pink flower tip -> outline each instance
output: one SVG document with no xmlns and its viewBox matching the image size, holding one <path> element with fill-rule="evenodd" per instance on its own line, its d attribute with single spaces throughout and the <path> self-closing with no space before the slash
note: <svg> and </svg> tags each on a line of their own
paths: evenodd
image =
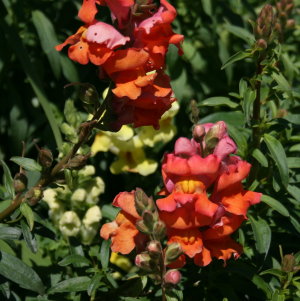
<svg viewBox="0 0 300 301">
<path fill-rule="evenodd" d="M 165 284 L 166 283 L 175 285 L 178 284 L 181 280 L 181 274 L 178 270 L 174 269 L 170 269 L 172 270 L 168 270 L 164 277 Z"/>
</svg>

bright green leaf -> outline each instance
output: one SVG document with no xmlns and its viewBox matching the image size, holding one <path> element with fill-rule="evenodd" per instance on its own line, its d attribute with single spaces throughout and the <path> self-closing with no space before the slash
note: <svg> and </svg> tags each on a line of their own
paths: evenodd
<svg viewBox="0 0 300 301">
<path fill-rule="evenodd" d="M 287 163 L 286 155 L 283 147 L 279 140 L 269 134 L 264 134 L 264 140 L 271 154 L 272 159 L 273 158 L 277 165 L 282 182 L 282 183 L 286 188 L 289 182 L 289 171 Z"/>
<path fill-rule="evenodd" d="M 264 271 L 263 271 L 259 274 L 262 275 L 267 275 L 265 274 L 273 275 L 280 278 L 280 277 L 284 276 L 284 274 L 281 270 L 275 269 L 269 269 Z"/>
<path fill-rule="evenodd" d="M 231 99 L 227 97 L 223 97 L 219 96 L 220 97 L 211 97 L 204 100 L 198 105 L 203 106 L 223 106 L 221 105 L 227 106 L 231 108 L 235 108 L 238 107 L 238 104 L 230 100 Z"/>
<path fill-rule="evenodd" d="M 111 244 L 110 240 L 103 240 L 102 245 L 101 243 L 100 255 L 100 259 L 102 267 L 104 270 L 107 269 L 109 263 L 110 253 L 110 244 Z"/>
<path fill-rule="evenodd" d="M 300 168 L 300 157 L 288 157 L 287 160 L 288 167 L 292 169 Z"/>
<path fill-rule="evenodd" d="M 282 215 L 287 217 L 289 216 L 289 212 L 288 211 L 282 204 L 282 203 L 271 197 L 266 195 L 264 195 L 261 197 L 261 201 L 265 203 L 278 212 Z"/>
<path fill-rule="evenodd" d="M 89 277 L 85 276 L 78 276 L 80 277 L 76 277 L 68 279 L 58 283 L 49 289 L 48 294 L 60 293 L 67 292 L 72 292 L 85 291 L 87 290 L 91 280 Z"/>
<path fill-rule="evenodd" d="M 25 202 L 23 202 L 20 207 L 20 210 L 23 215 L 26 219 L 30 229 L 30 231 L 32 231 L 34 224 L 34 215 L 32 210 L 29 205 Z"/>
<path fill-rule="evenodd" d="M 268 161 L 264 154 L 258 149 L 254 149 L 253 153 L 252 154 L 253 157 L 264 167 L 268 167 Z"/>
<path fill-rule="evenodd" d="M 225 69 L 226 68 L 232 64 L 236 62 L 252 56 L 252 53 L 250 52 L 243 51 L 239 51 L 239 52 L 230 57 L 223 65 L 221 68 L 221 70 Z"/>
<path fill-rule="evenodd" d="M 0 160 L 0 162 L 3 168 L 4 174 L 4 185 L 8 193 L 10 198 L 13 199 L 14 199 L 15 195 L 13 183 L 13 180 L 9 169 L 5 162 L 2 160 Z"/>
<path fill-rule="evenodd" d="M 10 158 L 10 160 L 17 164 L 21 166 L 25 169 L 31 171 L 38 171 L 38 172 L 42 171 L 42 166 L 34 160 L 30 158 L 26 158 L 18 156 L 13 156 L 15 157 Z"/>
<path fill-rule="evenodd" d="M 70 255 L 66 257 L 58 263 L 58 265 L 63 266 L 67 266 L 74 263 L 79 263 L 83 264 L 80 266 L 86 266 L 90 264 L 91 263 L 90 260 L 89 260 L 83 256 L 75 254 L 74 255 Z"/>
</svg>

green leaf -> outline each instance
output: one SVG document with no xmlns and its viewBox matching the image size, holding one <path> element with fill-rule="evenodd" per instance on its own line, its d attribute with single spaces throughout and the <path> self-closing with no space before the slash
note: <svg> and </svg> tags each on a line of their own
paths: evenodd
<svg viewBox="0 0 300 301">
<path fill-rule="evenodd" d="M 277 165 L 282 182 L 282 184 L 286 187 L 288 186 L 289 180 L 289 172 L 288 168 L 286 155 L 283 147 L 279 140 L 269 134 L 264 134 L 264 140 L 271 154 L 272 159 L 273 158 Z"/>
<path fill-rule="evenodd" d="M 23 215 L 26 219 L 30 229 L 30 231 L 32 231 L 34 224 L 34 215 L 32 210 L 29 205 L 25 202 L 23 202 L 20 207 L 20 210 Z"/>
<path fill-rule="evenodd" d="M 262 277 L 258 276 L 259 275 L 254 275 L 252 279 L 252 281 L 259 289 L 263 290 L 267 297 L 268 298 L 270 298 L 272 294 L 272 290 L 268 283 L 263 280 Z"/>
<path fill-rule="evenodd" d="M 252 154 L 253 157 L 264 167 L 268 167 L 268 161 L 264 154 L 258 149 L 254 149 L 253 153 Z"/>
<path fill-rule="evenodd" d="M 280 278 L 280 277 L 284 276 L 284 274 L 281 270 L 277 269 L 269 269 L 264 271 L 263 270 L 260 274 L 260 275 L 264 275 L 268 274 L 273 275 Z"/>
<path fill-rule="evenodd" d="M 111 206 L 113 205 L 105 205 L 101 208 L 102 216 L 106 218 L 107 218 L 112 221 L 112 219 L 113 221 L 120 210 L 117 208 Z"/>
<path fill-rule="evenodd" d="M 103 274 L 98 273 L 96 274 L 95 274 L 91 280 L 87 290 L 87 292 L 89 296 L 93 295 L 101 283 L 100 281 L 103 277 Z"/>
<path fill-rule="evenodd" d="M 59 77 L 61 70 L 60 54 L 56 51 L 54 47 L 59 44 L 56 36 L 54 28 L 52 24 L 48 18 L 39 10 L 32 11 L 32 17 L 34 25 L 38 33 L 42 48 L 44 52 L 47 56 L 51 67 L 56 78 L 60 78 Z"/>
<path fill-rule="evenodd" d="M 224 25 L 225 29 L 231 33 L 247 42 L 250 47 L 255 41 L 255 39 L 253 35 L 247 30 L 241 27 L 230 24 L 229 25 L 228 23 Z"/>
<path fill-rule="evenodd" d="M 296 186 L 292 185 L 288 185 L 287 190 L 291 196 L 293 196 L 299 203 L 300 201 L 300 189 Z"/>
<path fill-rule="evenodd" d="M 105 271 L 107 268 L 109 263 L 110 253 L 110 247 L 111 241 L 109 240 L 103 240 L 102 245 L 101 243 L 100 255 L 100 259 L 102 267 Z"/>
<path fill-rule="evenodd" d="M 250 88 L 246 88 L 242 96 L 243 98 L 242 104 L 245 115 L 247 122 L 251 121 L 252 114 L 253 108 L 253 103 L 256 97 L 256 91 L 254 91 Z M 243 90 L 242 88 L 241 86 L 241 90 Z"/>
<path fill-rule="evenodd" d="M 299 152 L 300 150 L 300 144 L 296 144 L 292 146 L 291 146 L 289 150 L 291 152 Z"/>
<path fill-rule="evenodd" d="M 300 158 L 298 157 L 288 157 L 287 159 L 287 163 L 289 168 L 292 169 L 300 168 Z"/>
<path fill-rule="evenodd" d="M 34 236 L 30 231 L 29 227 L 28 226 L 24 221 L 25 220 L 21 220 L 21 227 L 24 239 L 27 246 L 30 250 L 33 253 L 37 253 L 38 249 L 36 240 Z"/>
<path fill-rule="evenodd" d="M 252 56 L 252 52 L 243 51 L 239 51 L 239 52 L 230 57 L 223 65 L 221 68 L 221 70 L 223 70 L 232 64 L 236 62 Z"/>
<path fill-rule="evenodd" d="M 269 250 L 271 241 L 271 230 L 267 222 L 259 217 L 256 221 L 251 215 L 249 218 L 250 220 L 254 235 L 254 236 L 256 243 L 256 247 L 257 251 L 261 254 L 265 254 L 265 256 L 266 256 Z"/>
<path fill-rule="evenodd" d="M 279 73 L 279 74 L 274 72 L 271 76 L 275 80 L 278 85 L 274 88 L 278 91 L 287 93 L 290 97 L 293 97 L 291 87 L 289 83 L 283 75 L 284 74 Z"/>
<path fill-rule="evenodd" d="M 3 251 L 11 255 L 15 256 L 16 254 L 15 252 L 11 247 L 6 241 L 0 239 L 0 251 Z"/>
<path fill-rule="evenodd" d="M 205 118 L 201 118 L 200 122 L 203 123 L 211 122 L 213 123 L 218 121 L 222 121 L 226 122 L 226 123 L 236 127 L 243 127 L 245 123 L 244 115 L 242 112 L 238 111 L 233 111 L 235 112 L 221 112 L 213 113 L 204 117 Z"/>
<path fill-rule="evenodd" d="M 15 193 L 13 183 L 13 179 L 12 177 L 9 169 L 5 162 L 2 160 L 0 160 L 0 162 L 3 168 L 4 174 L 4 185 L 9 195 L 9 198 L 14 199 L 15 197 Z"/>
<path fill-rule="evenodd" d="M 0 275 L 18 284 L 22 287 L 29 290 L 42 294 L 44 293 L 44 286 L 40 278 L 36 272 L 30 267 L 24 263 L 18 258 L 2 251 L 0 253 Z"/>
<path fill-rule="evenodd" d="M 70 255 L 66 257 L 58 263 L 58 265 L 63 266 L 67 266 L 74 263 L 79 263 L 83 264 L 80 266 L 86 266 L 90 264 L 91 264 L 90 260 L 89 260 L 83 256 L 75 254 L 74 255 Z"/>
<path fill-rule="evenodd" d="M 19 228 L 13 227 L 1 226 L 0 229 L 0 239 L 17 240 L 20 238 L 22 232 L 21 231 Z"/>
<path fill-rule="evenodd" d="M 31 171 L 36 171 L 41 172 L 43 167 L 34 160 L 30 158 L 26 158 L 18 156 L 13 156 L 15 157 L 10 158 L 10 160 L 17 164 L 21 166 L 25 169 Z"/>
<path fill-rule="evenodd" d="M 261 201 L 265 203 L 270 206 L 270 207 L 278 212 L 282 215 L 288 217 L 289 217 L 289 213 L 287 209 L 281 204 L 282 203 L 273 198 L 269 196 L 265 195 L 264 194 L 261 198 Z"/>
<path fill-rule="evenodd" d="M 212 6 L 211 0 L 201 0 L 204 12 L 209 16 L 212 17 L 212 11 L 213 13 Z"/>
<path fill-rule="evenodd" d="M 290 220 L 292 224 L 298 233 L 300 233 L 300 224 L 298 220 L 292 216 L 290 216 Z"/>
<path fill-rule="evenodd" d="M 227 97 L 223 97 L 219 96 L 221 97 L 211 97 L 204 100 L 198 105 L 203 106 L 220 106 L 222 105 L 227 106 L 231 108 L 235 108 L 238 107 L 238 104 L 230 100 L 231 99 Z"/>
<path fill-rule="evenodd" d="M 76 277 L 68 279 L 58 283 L 49 289 L 48 294 L 60 293 L 67 292 L 71 292 L 86 291 L 88 288 L 91 280 L 89 277 L 85 276 L 78 276 L 80 277 Z"/>
</svg>

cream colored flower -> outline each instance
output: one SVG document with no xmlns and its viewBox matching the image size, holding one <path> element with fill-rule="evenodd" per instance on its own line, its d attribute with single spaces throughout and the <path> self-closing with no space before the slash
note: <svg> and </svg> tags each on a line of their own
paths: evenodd
<svg viewBox="0 0 300 301">
<path fill-rule="evenodd" d="M 61 217 L 59 221 L 59 228 L 63 235 L 68 236 L 75 236 L 79 233 L 81 224 L 81 222 L 76 212 L 72 211 L 66 211 Z"/>
<path fill-rule="evenodd" d="M 82 221 L 83 225 L 87 227 L 92 225 L 93 224 L 98 224 L 100 221 L 102 217 L 101 211 L 99 206 L 95 205 L 88 209 Z"/>
</svg>

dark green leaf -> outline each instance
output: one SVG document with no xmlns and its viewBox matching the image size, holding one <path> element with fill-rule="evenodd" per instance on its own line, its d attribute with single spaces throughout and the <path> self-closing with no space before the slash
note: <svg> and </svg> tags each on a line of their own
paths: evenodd
<svg viewBox="0 0 300 301">
<path fill-rule="evenodd" d="M 264 154 L 258 149 L 255 149 L 252 154 L 253 157 L 264 167 L 268 167 L 268 161 Z"/>
<path fill-rule="evenodd" d="M 87 290 L 87 292 L 89 296 L 93 295 L 99 286 L 100 285 L 100 281 L 103 277 L 103 274 L 98 273 L 96 274 L 95 274 L 91 280 Z"/>
<path fill-rule="evenodd" d="M 300 224 L 298 220 L 292 216 L 290 216 L 290 220 L 295 229 L 296 229 L 299 234 L 300 232 Z"/>
<path fill-rule="evenodd" d="M 31 251 L 33 253 L 37 253 L 38 249 L 36 240 L 34 236 L 30 231 L 29 227 L 28 226 L 24 221 L 25 220 L 21 220 L 21 226 L 24 239 L 27 246 Z"/>
<path fill-rule="evenodd" d="M 288 157 L 287 160 L 288 167 L 292 169 L 300 168 L 300 158 L 298 157 Z"/>
<path fill-rule="evenodd" d="M 67 266 L 74 263 L 79 263 L 83 264 L 80 266 L 86 266 L 90 264 L 91 263 L 90 260 L 89 260 L 83 256 L 75 254 L 74 255 L 70 255 L 66 257 L 58 263 L 58 265 L 63 266 Z"/>
<path fill-rule="evenodd" d="M 33 22 L 38 33 L 42 48 L 44 52 L 47 56 L 51 67 L 56 78 L 58 78 L 60 74 L 61 69 L 60 54 L 56 51 L 54 47 L 58 45 L 58 41 L 56 37 L 55 31 L 53 26 L 49 19 L 44 15 L 44 13 L 38 10 L 32 11 L 32 16 Z"/>
<path fill-rule="evenodd" d="M 247 42 L 250 47 L 255 41 L 255 37 L 254 39 L 253 33 L 252 35 L 248 30 L 244 29 L 244 28 L 229 24 L 225 24 L 224 26 L 226 30 L 238 37 L 242 39 Z"/>
<path fill-rule="evenodd" d="M 256 248 L 259 253 L 267 255 L 270 246 L 271 240 L 271 230 L 267 222 L 259 217 L 256 221 L 251 215 L 249 218 L 250 220 L 254 235 L 254 236 L 256 243 Z"/>
<path fill-rule="evenodd" d="M 236 127 L 243 127 L 245 123 L 244 115 L 242 112 L 238 111 L 233 111 L 235 112 L 219 112 L 211 114 L 201 119 L 200 122 L 203 123 L 211 122 L 213 123 L 219 121 L 223 121 L 227 123 Z"/>
<path fill-rule="evenodd" d="M 0 160 L 0 162 L 3 168 L 4 174 L 4 184 L 7 191 L 9 195 L 9 198 L 14 199 L 15 195 L 13 183 L 13 179 L 12 177 L 9 169 L 5 162 L 2 160 Z"/>
<path fill-rule="evenodd" d="M 110 244 L 111 244 L 110 240 L 103 240 L 102 245 L 101 243 L 100 255 L 100 259 L 102 267 L 104 270 L 107 269 L 109 263 L 110 253 Z"/>
<path fill-rule="evenodd" d="M 21 166 L 25 169 L 31 171 L 38 171 L 38 172 L 42 171 L 42 166 L 39 164 L 34 160 L 30 158 L 26 158 L 18 156 L 13 156 L 15 157 L 10 158 L 10 160 L 17 164 Z"/>
<path fill-rule="evenodd" d="M 1 226 L 0 229 L 0 239 L 18 240 L 20 237 L 22 232 L 21 231 L 19 228 L 13 227 Z"/>
<path fill-rule="evenodd" d="M 265 203 L 278 212 L 284 216 L 288 217 L 289 216 L 289 212 L 288 211 L 280 202 L 273 198 L 269 196 L 265 195 L 264 194 L 261 198 L 261 201 Z"/>
<path fill-rule="evenodd" d="M 288 185 L 287 190 L 291 196 L 293 196 L 299 203 L 300 201 L 300 189 L 296 186 L 292 185 Z"/>
<path fill-rule="evenodd" d="M 260 289 L 264 291 L 268 299 L 269 298 L 270 298 L 272 294 L 272 290 L 268 283 L 267 283 L 262 279 L 263 278 L 257 275 L 254 275 L 252 279 L 252 282 Z"/>
<path fill-rule="evenodd" d="M 16 257 L 6 253 L 2 251 L 0 254 L 0 274 L 4 277 L 18 284 L 22 287 L 29 290 L 42 294 L 44 293 L 44 286 L 40 278 L 36 272 L 30 267 L 24 263 Z"/>
<path fill-rule="evenodd" d="M 87 290 L 90 283 L 90 278 L 86 276 L 79 276 L 81 277 L 76 277 L 68 279 L 58 283 L 49 289 L 48 294 L 60 293 L 67 292 L 72 292 L 85 291 Z"/>
<path fill-rule="evenodd" d="M 203 106 L 223 106 L 221 105 L 227 106 L 234 109 L 234 108 L 238 107 L 238 104 L 230 100 L 231 99 L 227 97 L 223 97 L 219 96 L 220 97 L 211 97 L 204 100 L 198 105 Z"/>
<path fill-rule="evenodd" d="M 264 140 L 271 154 L 271 156 L 276 163 L 278 168 L 282 183 L 285 187 L 287 187 L 289 182 L 289 173 L 286 156 L 284 149 L 282 145 L 279 140 L 269 134 L 264 134 Z"/>
<path fill-rule="evenodd" d="M 280 277 L 284 276 L 284 274 L 281 270 L 275 269 L 269 269 L 267 270 L 266 270 L 260 273 L 260 275 L 264 275 L 268 274 L 273 275 L 280 278 Z"/>
<path fill-rule="evenodd" d="M 232 64 L 236 62 L 252 56 L 252 54 L 251 52 L 241 51 L 237 53 L 232 56 L 225 62 L 221 68 L 221 70 L 225 69 L 226 68 Z"/>
<path fill-rule="evenodd" d="M 9 282 L 3 282 L 5 283 L 1 283 L 0 286 L 0 290 L 3 294 L 4 296 L 7 300 L 9 299 L 11 294 Z"/>
<path fill-rule="evenodd" d="M 280 73 L 272 73 L 272 77 L 276 82 L 278 85 L 275 89 L 281 92 L 285 92 L 286 93 L 291 97 L 292 97 L 292 92 L 291 87 L 289 83 L 284 76 Z"/>
<path fill-rule="evenodd" d="M 32 231 L 34 224 L 34 215 L 32 210 L 27 203 L 23 202 L 20 207 L 20 210 L 23 215 L 26 219 L 30 229 L 30 231 Z"/>
</svg>

